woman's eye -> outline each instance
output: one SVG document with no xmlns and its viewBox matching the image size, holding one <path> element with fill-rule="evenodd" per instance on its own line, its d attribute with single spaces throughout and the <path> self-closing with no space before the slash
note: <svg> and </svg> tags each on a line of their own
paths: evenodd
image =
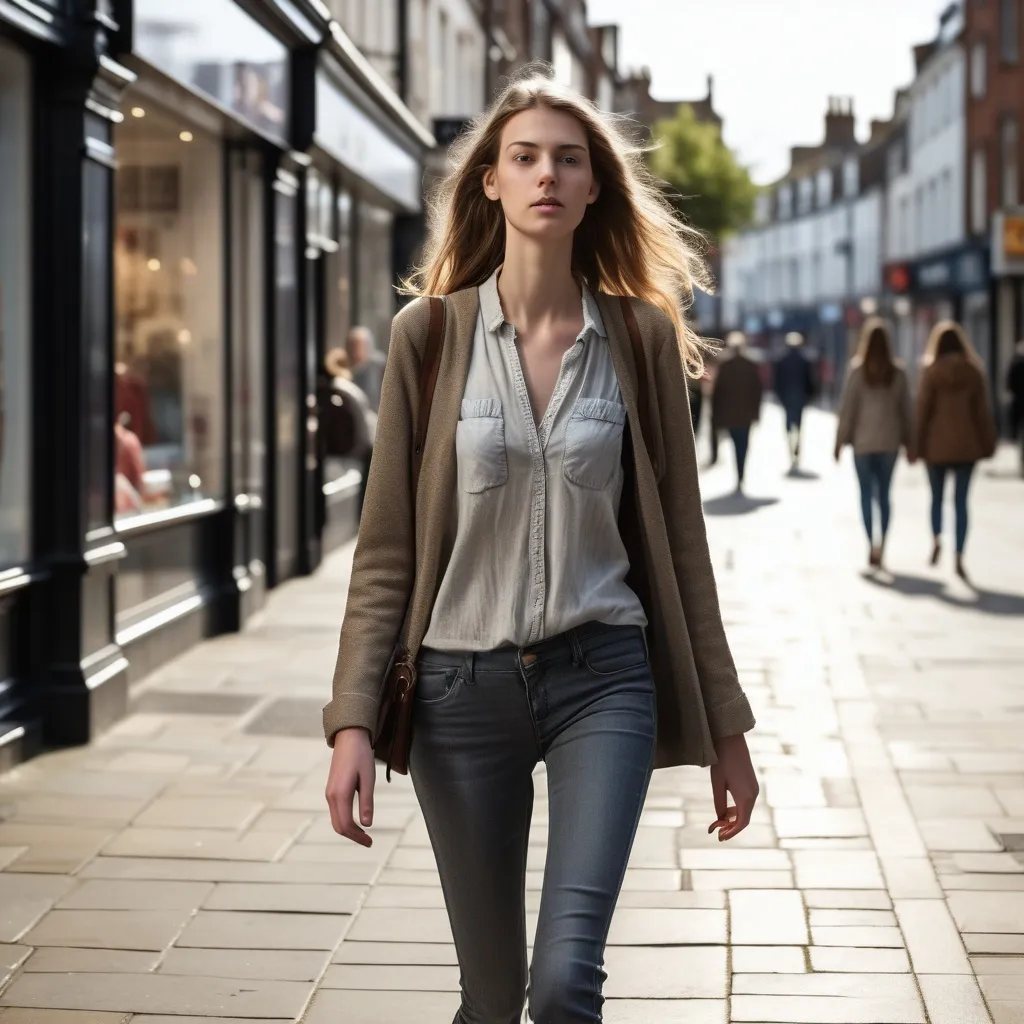
<svg viewBox="0 0 1024 1024">
<path fill-rule="evenodd" d="M 576 164 L 579 162 L 577 158 L 573 156 L 564 156 L 564 161 L 569 164 Z"/>
<path fill-rule="evenodd" d="M 514 159 L 515 162 L 523 162 L 527 161 L 531 159 L 529 155 L 530 154 L 522 153 L 515 156 Z"/>
</svg>

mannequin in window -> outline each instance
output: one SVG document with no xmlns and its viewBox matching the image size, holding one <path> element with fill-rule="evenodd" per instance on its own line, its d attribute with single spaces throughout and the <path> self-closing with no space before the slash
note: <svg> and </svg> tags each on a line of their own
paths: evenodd
<svg viewBox="0 0 1024 1024">
<path fill-rule="evenodd" d="M 127 413 L 135 435 L 143 445 L 152 445 L 157 438 L 152 417 L 150 391 L 143 364 L 136 352 L 134 342 L 128 341 L 122 346 L 121 357 L 114 365 L 115 399 L 115 418 Z"/>
<path fill-rule="evenodd" d="M 143 512 L 145 502 L 144 495 L 144 486 L 145 463 L 142 445 L 139 438 L 130 428 L 131 419 L 129 413 L 120 413 L 115 420 L 114 428 L 115 446 L 115 512 L 119 514 Z"/>
</svg>

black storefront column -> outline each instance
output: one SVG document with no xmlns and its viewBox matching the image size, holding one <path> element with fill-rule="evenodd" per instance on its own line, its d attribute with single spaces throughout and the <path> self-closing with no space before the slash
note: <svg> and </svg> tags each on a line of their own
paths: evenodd
<svg viewBox="0 0 1024 1024">
<path fill-rule="evenodd" d="M 34 387 L 36 434 L 34 458 L 35 551 L 44 579 L 34 592 L 31 618 L 33 674 L 43 718 L 45 739 L 52 743 L 84 743 L 124 714 L 127 702 L 127 662 L 114 639 L 113 575 L 126 550 L 112 528 L 113 427 L 111 381 L 113 148 L 110 137 L 121 91 L 135 76 L 108 57 L 100 58 L 111 25 L 87 11 L 81 12 L 64 62 L 37 65 L 36 92 L 34 311 L 35 323 Z"/>
</svg>

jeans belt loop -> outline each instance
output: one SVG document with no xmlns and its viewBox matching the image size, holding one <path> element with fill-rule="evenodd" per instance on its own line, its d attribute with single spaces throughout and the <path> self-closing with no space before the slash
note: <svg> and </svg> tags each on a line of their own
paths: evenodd
<svg viewBox="0 0 1024 1024">
<path fill-rule="evenodd" d="M 583 660 L 583 653 L 576 628 L 569 630 L 569 635 L 572 658 L 573 667 L 579 667 Z"/>
</svg>

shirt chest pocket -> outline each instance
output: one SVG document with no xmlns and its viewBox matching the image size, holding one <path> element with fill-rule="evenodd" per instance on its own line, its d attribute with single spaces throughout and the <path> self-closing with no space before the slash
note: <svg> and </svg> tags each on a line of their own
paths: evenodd
<svg viewBox="0 0 1024 1024">
<path fill-rule="evenodd" d="M 508 468 L 505 439 L 505 427 L 500 398 L 472 400 L 463 400 L 461 408 L 461 418 L 456 431 L 456 448 L 459 480 L 463 490 L 472 493 L 479 493 L 504 484 L 508 479 Z"/>
<path fill-rule="evenodd" d="M 611 483 L 621 460 L 621 450 L 626 412 L 622 403 L 600 399 L 579 399 L 575 404 L 566 428 L 565 449 L 563 463 L 564 476 L 572 483 L 591 489 L 604 489 Z"/>
</svg>

